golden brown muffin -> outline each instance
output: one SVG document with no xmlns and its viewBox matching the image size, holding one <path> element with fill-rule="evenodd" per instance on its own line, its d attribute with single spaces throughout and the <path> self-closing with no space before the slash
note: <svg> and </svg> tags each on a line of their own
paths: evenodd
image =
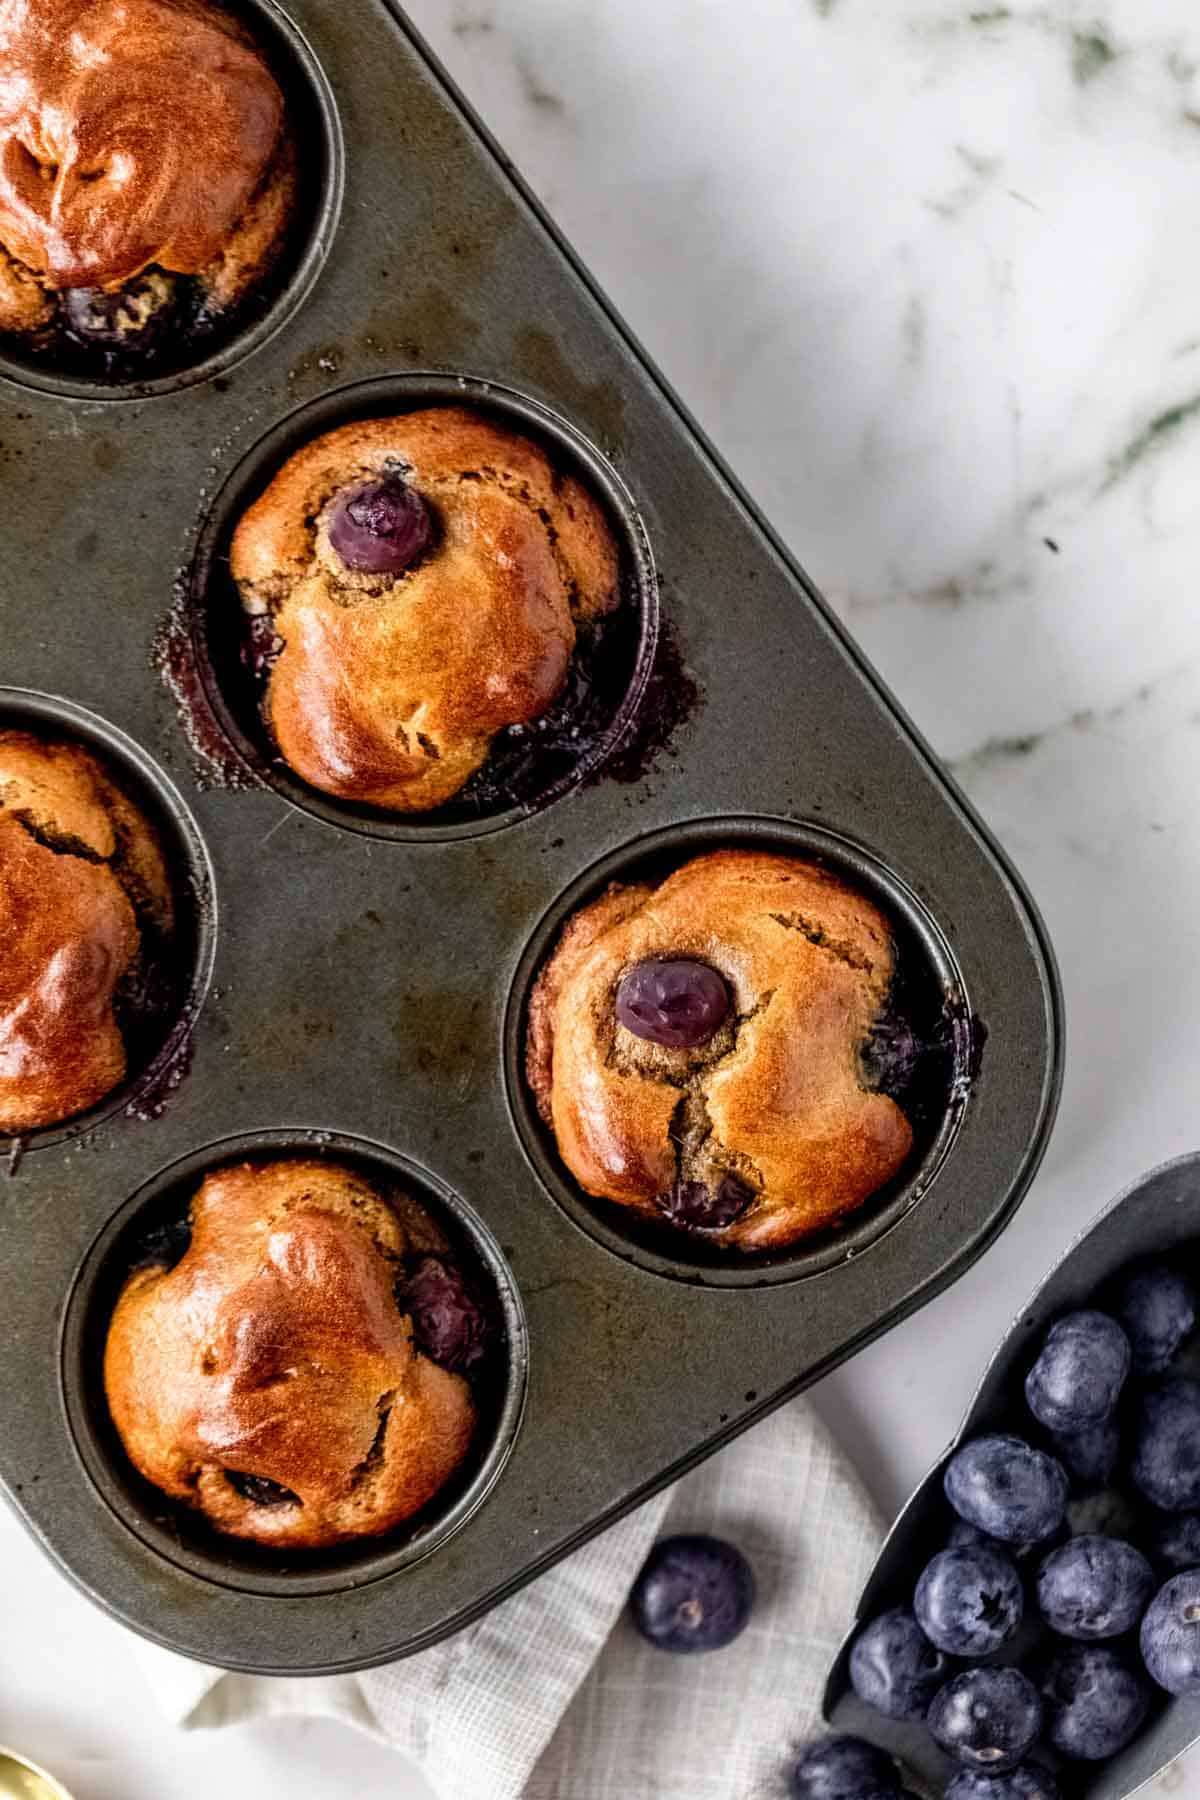
<svg viewBox="0 0 1200 1800">
<path fill-rule="evenodd" d="M 145 1268 L 130 1276 L 116 1307 L 107 1339 L 104 1380 L 112 1418 L 132 1463 L 156 1488 L 198 1510 L 222 1532 L 277 1547 L 315 1549 L 391 1531 L 421 1510 L 455 1473 L 469 1449 L 477 1419 L 468 1381 L 418 1349 L 413 1333 L 419 1295 L 406 1311 L 405 1270 L 439 1262 L 446 1245 L 421 1207 L 399 1195 L 385 1200 L 362 1176 L 339 1164 L 299 1158 L 237 1165 L 207 1176 L 192 1205 L 190 1247 L 173 1269 Z M 466 1367 L 479 1347 L 477 1321 L 466 1352 L 461 1334 L 444 1360 Z M 442 1354 L 436 1318 L 426 1342 Z"/>
<path fill-rule="evenodd" d="M 0 15 L 0 331 L 41 335 L 58 323 L 82 340 L 132 349 L 167 317 L 181 277 L 195 277 L 197 309 L 214 315 L 232 307 L 268 272 L 284 242 L 295 192 L 295 150 L 285 122 L 283 95 L 262 56 L 228 15 L 193 0 L 11 0 Z"/>
<path fill-rule="evenodd" d="M 20 730 L 0 730 L 0 1069 L 0 1130 L 16 1135 L 63 1121 L 99 1103 L 125 1077 L 126 1049 L 115 1011 L 121 985 L 139 964 L 144 929 L 165 941 L 172 930 L 172 896 L 161 847 L 154 829 L 89 752 L 75 744 L 43 740 Z"/>
<path fill-rule="evenodd" d="M 899 1171 L 913 1144 L 911 1125 L 893 1098 L 871 1090 L 862 1054 L 893 984 L 894 950 L 886 919 L 867 899 L 816 864 L 771 853 L 730 849 L 694 858 L 657 885 L 615 886 L 569 921 L 530 999 L 527 1076 L 565 1164 L 588 1194 L 703 1233 L 708 1241 L 746 1251 L 780 1248 L 844 1218 Z"/>
<path fill-rule="evenodd" d="M 248 614 L 273 622 L 276 654 L 265 699 L 268 722 L 284 759 L 302 779 L 326 793 L 396 811 L 425 811 L 451 800 L 484 762 L 497 732 L 539 719 L 563 688 L 579 628 L 612 610 L 618 599 L 618 554 L 601 509 L 577 481 L 556 471 L 537 445 L 468 408 L 445 406 L 390 418 L 355 422 L 312 441 L 291 458 L 239 523 L 231 548 L 231 568 Z"/>
</svg>

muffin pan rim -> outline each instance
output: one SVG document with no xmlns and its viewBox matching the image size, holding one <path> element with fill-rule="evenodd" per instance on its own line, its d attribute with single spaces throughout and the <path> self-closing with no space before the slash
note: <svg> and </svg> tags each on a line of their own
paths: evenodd
<svg viewBox="0 0 1200 1800">
<path fill-rule="evenodd" d="M 291 13 L 277 0 L 215 0 L 216 8 L 240 20 L 249 14 L 256 45 L 263 39 L 253 26 L 265 17 L 268 40 L 282 44 L 293 74 L 305 82 L 322 130 L 323 170 L 314 185 L 315 210 L 303 229 L 304 246 L 285 281 L 261 312 L 255 312 L 227 339 L 218 334 L 216 343 L 199 361 L 144 380 L 115 381 L 55 371 L 52 355 L 42 364 L 33 356 L 27 361 L 9 352 L 0 340 L 0 380 L 34 395 L 101 405 L 167 398 L 226 375 L 269 343 L 305 305 L 324 269 L 337 234 L 346 183 L 345 140 L 336 96 L 319 58 Z"/>
<path fill-rule="evenodd" d="M 528 1394 L 529 1331 L 518 1283 L 500 1246 L 478 1211 L 439 1175 L 397 1150 L 330 1127 L 284 1126 L 235 1134 L 199 1147 L 159 1169 L 113 1211 L 79 1260 L 65 1300 L 59 1334 L 59 1396 L 72 1451 L 94 1493 L 119 1525 L 153 1553 L 196 1579 L 242 1594 L 286 1599 L 312 1597 L 363 1588 L 396 1575 L 441 1550 L 485 1503 L 503 1473 L 522 1427 Z M 442 1210 L 467 1242 L 493 1287 L 504 1328 L 504 1400 L 490 1421 L 490 1440 L 482 1454 L 467 1452 L 478 1464 L 466 1487 L 445 1511 L 437 1511 L 437 1496 L 429 1503 L 430 1519 L 415 1539 L 397 1543 L 405 1527 L 374 1540 L 367 1535 L 318 1555 L 326 1560 L 314 1568 L 312 1551 L 279 1552 L 271 1559 L 280 1564 L 294 1556 L 295 1568 L 253 1568 L 254 1547 L 231 1537 L 230 1558 L 240 1551 L 246 1565 L 221 1557 L 221 1535 L 214 1531 L 211 1551 L 192 1547 L 145 1515 L 113 1473 L 81 1366 L 89 1340 L 93 1297 L 108 1268 L 109 1257 L 139 1213 L 218 1170 L 244 1160 L 284 1160 L 305 1155 L 373 1170 L 394 1187 L 405 1186 L 436 1218 Z M 179 1515 L 185 1509 L 163 1496 L 164 1511 Z"/>
<path fill-rule="evenodd" d="M 34 733 L 71 738 L 98 752 L 104 762 L 121 773 L 130 772 L 133 799 L 143 790 L 152 798 L 158 826 L 168 852 L 168 869 L 177 859 L 181 878 L 186 879 L 195 926 L 195 943 L 190 976 L 176 1014 L 160 1046 L 140 1073 L 129 1075 L 91 1109 L 50 1125 L 23 1132 L 0 1131 L 0 1153 L 24 1157 L 87 1135 L 120 1113 L 136 1114 L 139 1103 L 154 1095 L 177 1062 L 188 1057 L 189 1041 L 208 998 L 217 954 L 219 915 L 215 874 L 207 845 L 192 810 L 163 768 L 134 738 L 106 718 L 61 696 L 39 690 L 0 685 L 0 730 L 10 718 L 32 721 Z M 178 893 L 181 881 L 172 881 L 173 890 Z"/>
<path fill-rule="evenodd" d="M 976 1031 L 966 982 L 953 950 L 932 913 L 900 875 L 853 838 L 812 822 L 765 814 L 697 816 L 643 835 L 608 853 L 576 876 L 542 916 L 522 951 L 510 989 L 503 1025 L 505 1096 L 512 1127 L 539 1187 L 582 1232 L 603 1248 L 651 1274 L 697 1286 L 739 1288 L 785 1285 L 810 1280 L 874 1249 L 927 1196 L 952 1151 L 971 1097 L 971 1043 L 957 1049 L 947 1102 L 939 1126 L 909 1172 L 886 1186 L 898 1189 L 879 1205 L 874 1194 L 838 1225 L 816 1234 L 817 1246 L 805 1249 L 805 1239 L 763 1256 L 728 1248 L 723 1259 L 690 1260 L 683 1252 L 689 1235 L 680 1230 L 680 1256 L 671 1255 L 668 1227 L 649 1245 L 620 1227 L 621 1208 L 591 1199 L 566 1169 L 538 1115 L 525 1073 L 529 1001 L 537 978 L 570 918 L 613 881 L 636 878 L 638 867 L 660 859 L 676 868 L 704 853 L 749 845 L 813 860 L 842 874 L 892 919 L 898 911 L 906 930 L 920 946 L 941 989 L 944 1005 L 966 1020 L 966 1036 L 973 1041 Z"/>
<path fill-rule="evenodd" d="M 602 773 L 634 731 L 651 675 L 661 629 L 660 586 L 649 531 L 637 500 L 613 462 L 567 414 L 512 386 L 468 372 L 396 369 L 364 380 L 340 384 L 282 413 L 229 467 L 197 519 L 181 585 L 184 629 L 204 700 L 228 751 L 256 785 L 269 789 L 297 810 L 332 828 L 387 842 L 426 845 L 489 837 L 539 816 Z M 235 719 L 208 649 L 209 590 L 231 527 L 297 449 L 343 424 L 424 409 L 461 405 L 495 415 L 556 451 L 601 501 L 620 551 L 622 605 L 638 609 L 637 653 L 627 690 L 610 723 L 582 760 L 529 801 L 470 820 L 439 822 L 436 810 L 427 814 L 358 806 L 312 787 L 277 758 L 269 764 Z"/>
</svg>

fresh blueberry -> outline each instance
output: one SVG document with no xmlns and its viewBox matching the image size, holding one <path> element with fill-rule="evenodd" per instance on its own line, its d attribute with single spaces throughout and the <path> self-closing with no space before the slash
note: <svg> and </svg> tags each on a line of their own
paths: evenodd
<svg viewBox="0 0 1200 1800">
<path fill-rule="evenodd" d="M 1009 1544 L 1037 1543 L 1052 1536 L 1063 1524 L 1069 1492 L 1066 1475 L 1058 1461 L 1011 1435 L 989 1435 L 970 1441 L 953 1456 L 945 1472 L 944 1485 L 947 1497 L 959 1516 L 991 1536 Z"/>
<path fill-rule="evenodd" d="M 1111 1478 L 1117 1464 L 1120 1448 L 1120 1430 L 1115 1417 L 1075 1434 L 1057 1434 L 1054 1440 L 1056 1452 L 1076 1487 L 1085 1490 L 1104 1486 Z"/>
<path fill-rule="evenodd" d="M 1200 1695 L 1200 1569 L 1178 1575 L 1168 1581 L 1151 1602 L 1142 1623 L 1140 1643 L 1143 1660 L 1149 1673 L 1156 1683 L 1172 1695 L 1194 1697 Z"/>
<path fill-rule="evenodd" d="M 1011 1771 L 994 1775 L 968 1770 L 959 1771 L 945 1790 L 945 1800 L 1061 1800 L 1061 1790 L 1055 1777 L 1047 1770 L 1030 1762 Z"/>
<path fill-rule="evenodd" d="M 755 1196 L 754 1189 L 733 1175 L 723 1175 L 713 1185 L 698 1181 L 679 1181 L 656 1198 L 656 1205 L 672 1224 L 694 1231 L 712 1231 L 725 1229 L 736 1221 L 747 1209 Z"/>
<path fill-rule="evenodd" d="M 1155 1506 L 1167 1512 L 1191 1511 L 1200 1507 L 1200 1385 L 1189 1379 L 1177 1377 L 1164 1380 L 1144 1393 L 1134 1427 L 1131 1475 L 1138 1490 Z"/>
<path fill-rule="evenodd" d="M 1041 1731 L 1043 1708 L 1035 1686 L 1017 1669 L 1002 1667 L 979 1667 L 960 1674 L 943 1688 L 930 1707 L 927 1722 L 931 1733 L 941 1748 L 968 1768 L 991 1773 L 1006 1772 L 1022 1762 Z"/>
<path fill-rule="evenodd" d="M 863 1701 L 891 1718 L 923 1718 L 932 1699 L 953 1672 L 947 1657 L 926 1638 L 910 1609 L 898 1607 L 878 1617 L 865 1627 L 853 1644 L 849 1662 L 850 1680 L 855 1691 Z"/>
<path fill-rule="evenodd" d="M 755 1581 L 750 1565 L 736 1546 L 709 1535 L 687 1534 L 664 1539 L 654 1546 L 635 1582 L 631 1596 L 632 1619 L 643 1637 L 660 1649 L 678 1653 L 693 1653 L 722 1649 L 744 1630 L 755 1602 Z"/>
<path fill-rule="evenodd" d="M 638 1038 L 668 1049 L 695 1049 L 707 1042 L 728 1016 L 731 998 L 722 977 L 710 965 L 690 959 L 654 959 L 643 960 L 627 971 L 617 986 L 615 1008 L 619 1023 Z"/>
<path fill-rule="evenodd" d="M 1023 1588 L 1021 1578 L 1011 1558 L 998 1548 L 976 1546 L 945 1550 L 934 1557 L 919 1578 L 914 1601 L 914 1613 L 921 1628 L 934 1645 L 952 1656 L 971 1657 L 989 1655 L 1013 1635 L 1023 1617 Z"/>
<path fill-rule="evenodd" d="M 395 1289 L 398 1303 L 411 1317 L 414 1341 L 418 1349 L 435 1362 L 451 1371 L 461 1373 L 476 1365 L 486 1355 L 490 1324 L 458 1268 L 437 1256 L 429 1255 L 418 1258 Z"/>
<path fill-rule="evenodd" d="M 790 1791 L 795 1800 L 901 1800 L 901 1787 L 899 1772 L 891 1757 L 876 1747 L 852 1736 L 837 1736 L 816 1743 L 802 1752 L 791 1770 Z"/>
<path fill-rule="evenodd" d="M 1136 1627 L 1154 1592 L 1155 1582 L 1151 1566 L 1138 1549 L 1118 1539 L 1098 1536 L 1081 1536 L 1052 1552 L 1042 1563 L 1037 1573 L 1037 1603 L 1045 1622 L 1061 1636 L 1074 1640 L 1099 1640 L 1117 1637 Z"/>
<path fill-rule="evenodd" d="M 1169 1575 L 1200 1567 L 1200 1512 L 1185 1513 L 1155 1515 L 1145 1528 L 1146 1549 L 1153 1563 Z"/>
<path fill-rule="evenodd" d="M 1079 1760 L 1100 1761 L 1115 1755 L 1136 1735 L 1148 1710 L 1150 1691 L 1143 1677 L 1117 1651 L 1105 1645 L 1068 1644 L 1050 1659 L 1042 1678 L 1042 1691 L 1046 1704 L 1046 1730 L 1048 1742 L 1064 1756 Z"/>
<path fill-rule="evenodd" d="M 1126 1332 L 1132 1348 L 1134 1370 L 1142 1376 L 1160 1374 L 1175 1357 L 1195 1327 L 1197 1315 L 1197 1295 L 1192 1283 L 1181 1273 L 1161 1264 L 1134 1271 L 1125 1278 L 1116 1293 L 1114 1310 Z"/>
<path fill-rule="evenodd" d="M 1124 1332 L 1114 1319 L 1098 1311 L 1079 1311 L 1062 1319 L 1049 1331 L 1042 1350 L 1027 1377 L 1024 1389 L 1029 1408 L 1042 1425 L 1055 1434 L 1075 1434 L 1089 1429 L 1111 1417 L 1130 1368 L 1131 1348 Z"/>
<path fill-rule="evenodd" d="M 345 491 L 337 500 L 329 520 L 329 541 L 344 565 L 352 571 L 370 574 L 397 575 L 404 573 L 425 554 L 434 539 L 430 512 L 421 497 L 399 475 L 388 475 Z"/>
</svg>

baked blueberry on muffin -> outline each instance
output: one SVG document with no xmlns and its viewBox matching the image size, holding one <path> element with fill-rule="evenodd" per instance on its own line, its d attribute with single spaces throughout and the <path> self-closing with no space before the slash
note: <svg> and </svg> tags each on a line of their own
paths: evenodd
<svg viewBox="0 0 1200 1800">
<path fill-rule="evenodd" d="M 0 330 L 37 352 L 65 343 L 94 352 L 98 370 L 132 366 L 151 355 L 186 361 L 186 344 L 231 314 L 270 276 L 288 236 L 296 187 L 296 158 L 280 88 L 261 53 L 231 16 L 198 0 L 23 0 L 0 11 Z"/>
<path fill-rule="evenodd" d="M 137 1030 L 139 1009 L 152 1012 L 157 1002 L 157 964 L 169 949 L 174 927 L 172 894 L 158 834 L 95 756 L 78 744 L 45 740 L 21 730 L 0 729 L 0 1131 L 16 1136 L 66 1120 L 100 1103 L 127 1075 L 129 1033 Z"/>
<path fill-rule="evenodd" d="M 133 1467 L 163 1493 L 198 1510 L 216 1530 L 264 1545 L 313 1550 L 392 1531 L 427 1505 L 464 1463 L 477 1424 L 468 1373 L 487 1356 L 489 1323 L 430 1216 L 405 1196 L 382 1193 L 349 1166 L 291 1158 L 231 1166 L 206 1177 L 192 1205 L 190 1245 L 173 1267 L 146 1266 L 131 1274 L 114 1311 L 105 1349 L 105 1386 L 112 1419 Z"/>
<path fill-rule="evenodd" d="M 913 1147 L 913 1128 L 900 1103 L 918 1057 L 917 1041 L 890 1009 L 897 958 L 888 921 L 870 901 L 820 865 L 787 856 L 751 850 L 724 850 L 694 858 L 658 883 L 614 886 L 569 920 L 531 995 L 526 1075 L 566 1167 L 588 1194 L 729 1248 L 754 1252 L 787 1246 L 846 1217 L 898 1173 Z"/>
<path fill-rule="evenodd" d="M 448 405 L 346 425 L 309 443 L 290 459 L 240 521 L 231 543 L 231 568 L 269 675 L 263 701 L 267 724 L 284 762 L 304 781 L 327 794 L 397 812 L 427 812 L 453 799 L 482 767 L 498 734 L 542 718 L 566 686 L 580 633 L 617 607 L 619 555 L 600 506 L 574 478 L 554 468 L 538 445 L 474 410 Z"/>
</svg>

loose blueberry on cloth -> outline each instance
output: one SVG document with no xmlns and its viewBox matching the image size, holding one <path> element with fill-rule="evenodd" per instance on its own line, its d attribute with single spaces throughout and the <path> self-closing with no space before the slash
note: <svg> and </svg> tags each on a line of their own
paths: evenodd
<svg viewBox="0 0 1200 1800">
<path fill-rule="evenodd" d="M 139 1661 L 164 1711 L 188 1728 L 213 1728 L 272 1714 L 325 1714 L 354 1725 L 397 1750 L 397 1795 L 404 1794 L 404 1769 L 417 1770 L 441 1800 L 626 1800 L 654 1793 L 656 1800 L 730 1800 L 731 1795 L 782 1794 L 800 1745 L 820 1732 L 819 1704 L 824 1682 L 881 1541 L 880 1523 L 848 1462 L 806 1402 L 797 1400 L 762 1422 L 677 1484 L 450 1641 L 404 1661 L 356 1676 L 292 1681 L 223 1674 L 138 1642 Z M 641 1639 L 628 1614 L 629 1591 L 653 1544 L 663 1536 L 711 1531 L 737 1544 L 754 1569 L 759 1598 L 745 1631 L 717 1655 L 669 1656 Z"/>
<path fill-rule="evenodd" d="M 754 1607 L 756 1585 L 751 1566 L 736 1546 L 707 1534 L 692 1533 L 660 1540 L 652 1549 L 635 1582 L 631 1596 L 631 1613 L 635 1626 L 647 1641 L 665 1651 L 680 1654 L 710 1653 L 727 1647 L 745 1629 Z"/>
</svg>

